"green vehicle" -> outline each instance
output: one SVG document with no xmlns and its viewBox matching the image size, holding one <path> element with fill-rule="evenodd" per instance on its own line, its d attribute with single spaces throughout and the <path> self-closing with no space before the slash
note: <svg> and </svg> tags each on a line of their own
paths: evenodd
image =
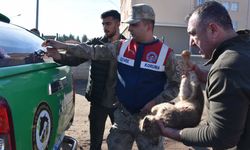
<svg viewBox="0 0 250 150">
<path fill-rule="evenodd" d="M 70 137 L 64 135 L 65 130 L 69 128 L 73 121 L 75 103 L 74 94 L 75 96 L 72 75 L 70 67 L 59 65 L 53 62 L 53 60 L 45 55 L 45 49 L 41 45 L 43 39 L 27 30 L 23 28 L 7 23 L 0 21 L 0 150 L 42 150 L 46 149 L 50 150 L 55 149 L 63 149 L 62 145 L 67 145 L 72 149 L 76 149 L 77 141 Z"/>
</svg>

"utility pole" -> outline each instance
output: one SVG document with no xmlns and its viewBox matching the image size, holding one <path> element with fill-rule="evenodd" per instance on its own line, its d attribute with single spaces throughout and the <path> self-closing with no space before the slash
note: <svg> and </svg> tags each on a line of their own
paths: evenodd
<svg viewBox="0 0 250 150">
<path fill-rule="evenodd" d="M 36 7 L 36 29 L 38 29 L 38 25 L 39 15 L 39 0 L 37 0 Z"/>
</svg>

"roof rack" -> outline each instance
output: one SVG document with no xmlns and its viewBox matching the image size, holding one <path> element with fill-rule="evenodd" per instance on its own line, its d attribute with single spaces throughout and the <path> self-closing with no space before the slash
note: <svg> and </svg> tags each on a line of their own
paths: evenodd
<svg viewBox="0 0 250 150">
<path fill-rule="evenodd" d="M 10 19 L 6 16 L 0 13 L 0 21 L 8 23 L 10 23 Z"/>
</svg>

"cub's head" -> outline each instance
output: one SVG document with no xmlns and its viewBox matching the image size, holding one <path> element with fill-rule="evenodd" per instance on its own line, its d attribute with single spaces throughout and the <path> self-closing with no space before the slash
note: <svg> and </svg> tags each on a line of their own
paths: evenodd
<svg viewBox="0 0 250 150">
<path fill-rule="evenodd" d="M 160 136 L 160 129 L 155 119 L 155 116 L 151 115 L 147 115 L 147 116 L 143 118 L 144 119 L 140 121 L 140 127 L 139 127 L 143 134 L 148 136 L 151 137 L 156 137 Z"/>
</svg>

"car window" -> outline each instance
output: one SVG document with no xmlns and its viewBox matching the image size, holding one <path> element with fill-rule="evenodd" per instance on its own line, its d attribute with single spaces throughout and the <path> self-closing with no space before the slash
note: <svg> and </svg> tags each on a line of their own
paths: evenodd
<svg viewBox="0 0 250 150">
<path fill-rule="evenodd" d="M 16 65 L 29 64 L 34 63 L 43 62 L 41 55 L 44 54 L 44 48 L 40 46 L 43 41 L 43 39 L 20 27 L 13 25 L 1 22 L 0 23 L 0 67 L 14 66 Z"/>
</svg>

